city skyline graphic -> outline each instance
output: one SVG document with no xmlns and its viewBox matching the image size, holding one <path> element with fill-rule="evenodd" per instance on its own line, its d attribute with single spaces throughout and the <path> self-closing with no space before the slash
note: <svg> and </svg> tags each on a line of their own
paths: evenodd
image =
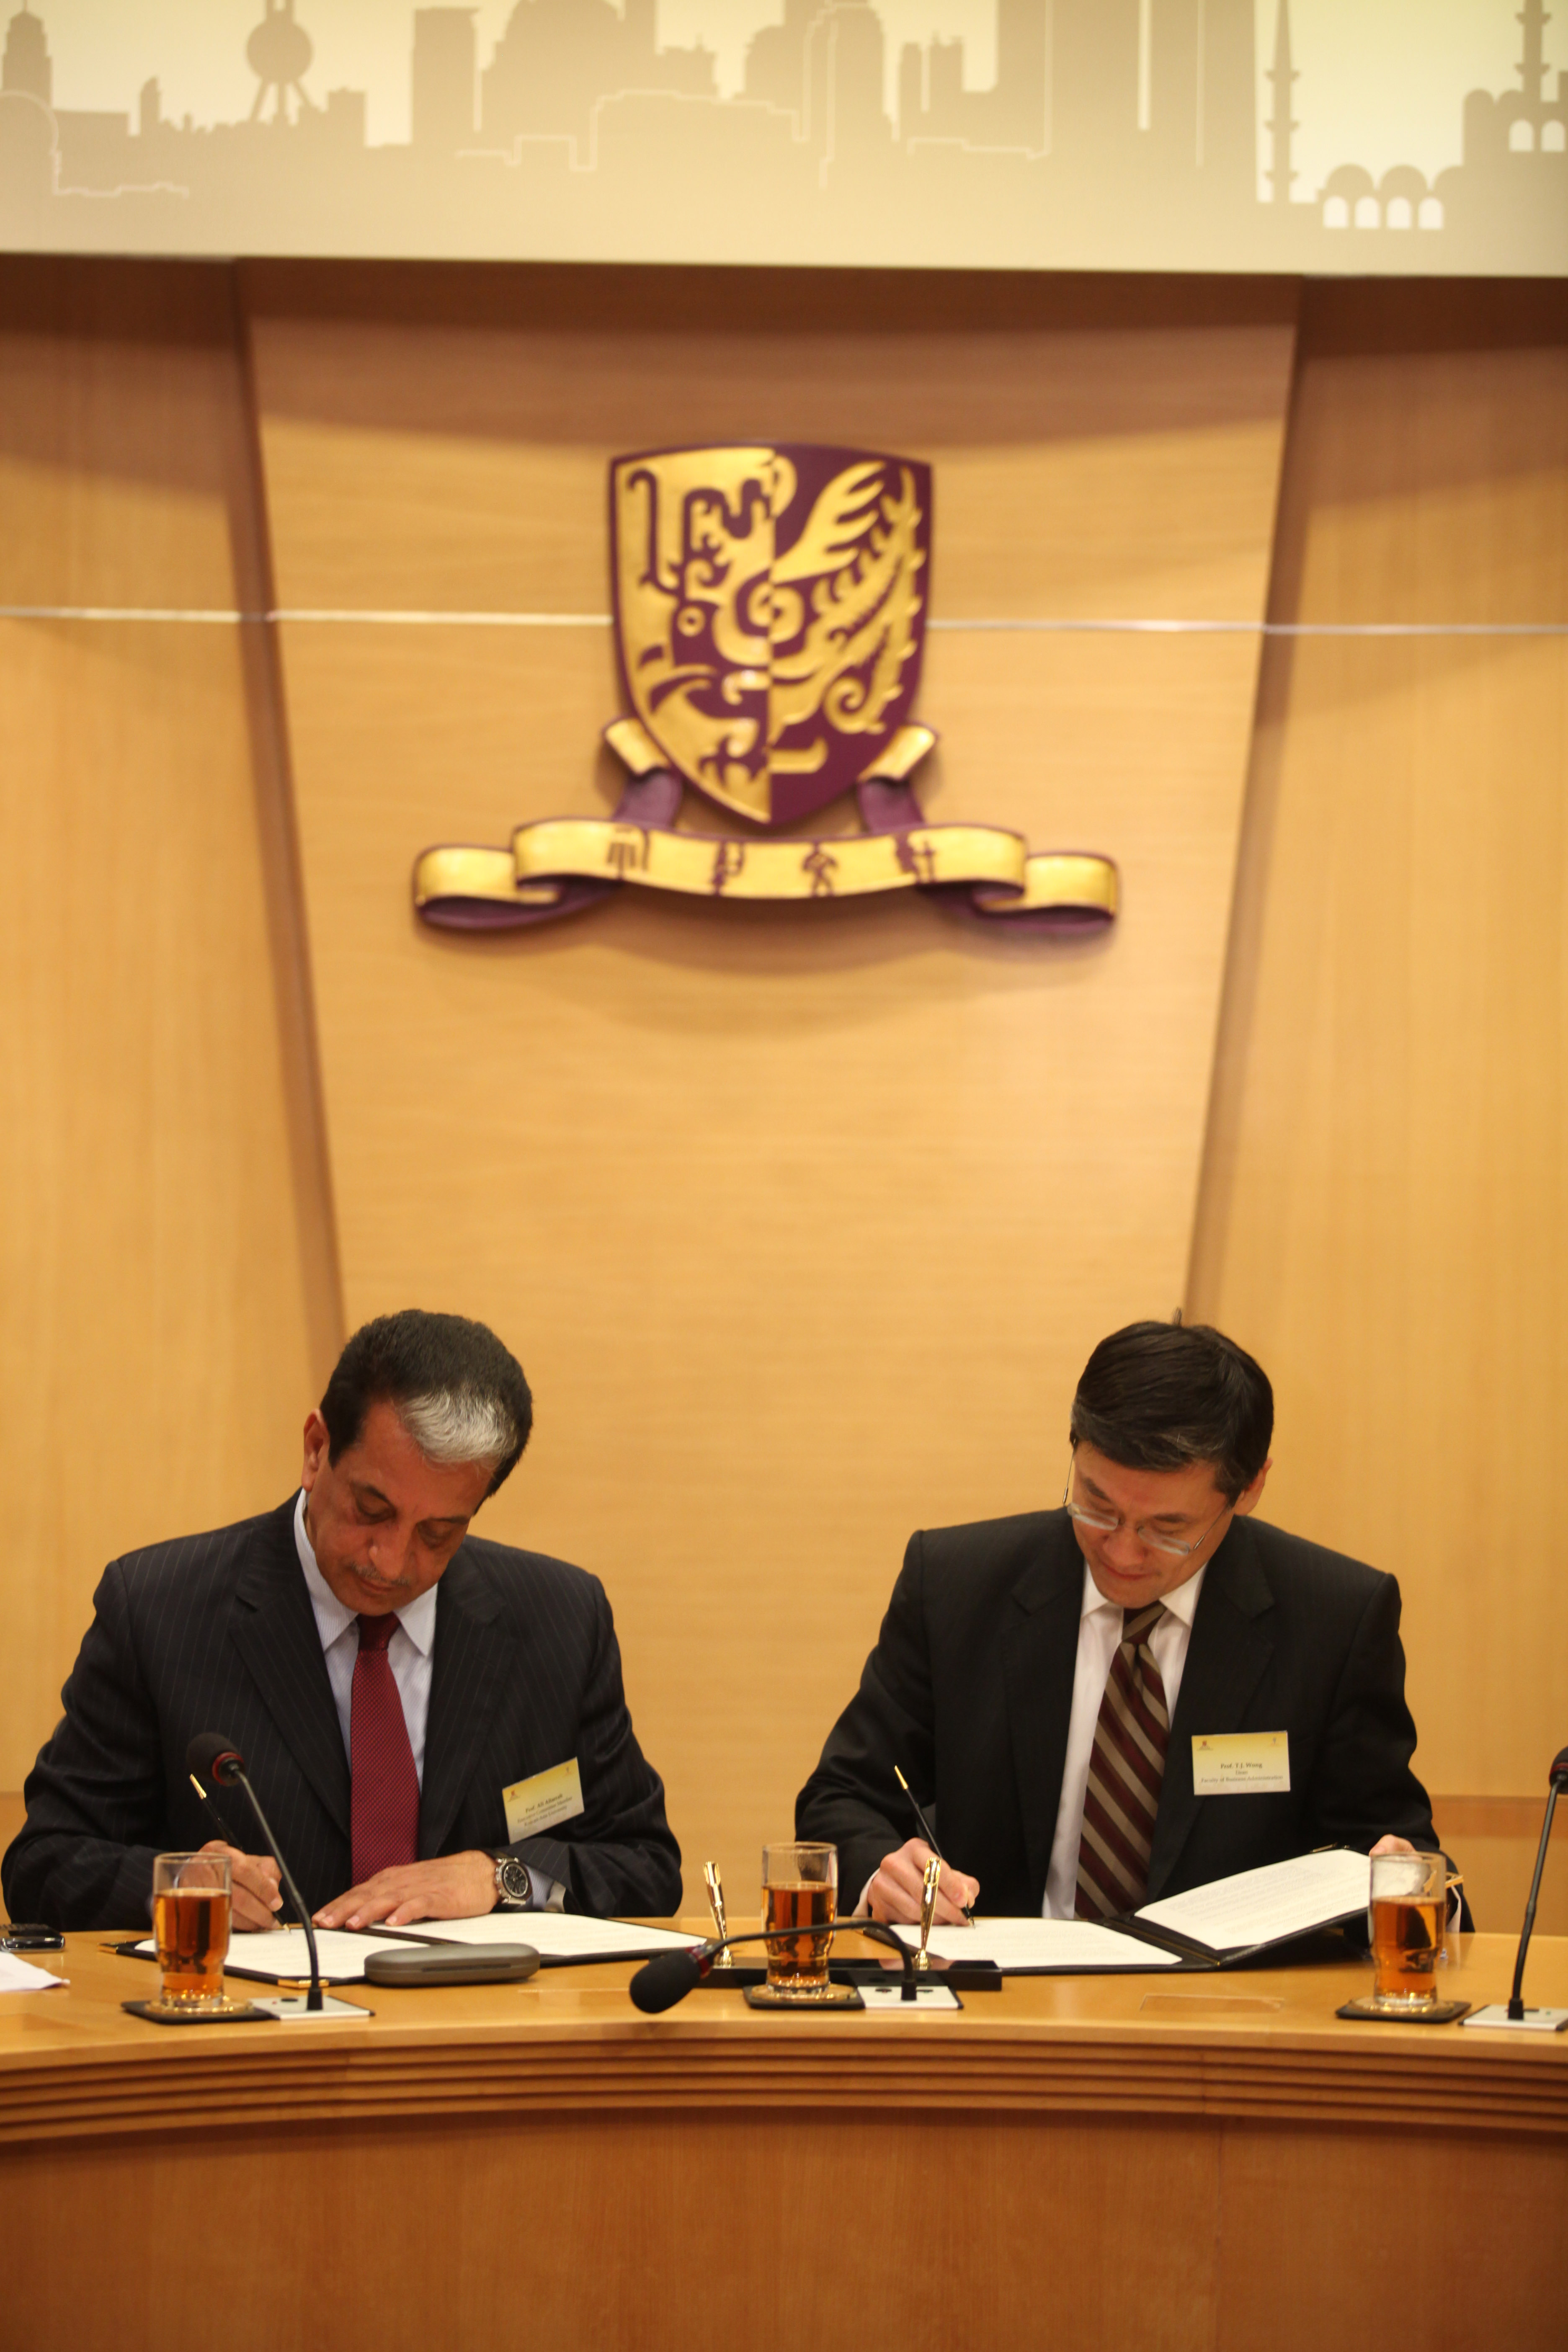
<svg viewBox="0 0 1568 2352">
<path fill-rule="evenodd" d="M 50 0 L 25 0 L 5 18 L 0 60 L 0 248 L 20 250 L 954 267 L 1265 269 L 1355 274 L 1563 274 L 1568 268 L 1568 0 L 1556 27 L 1544 0 L 1468 0 L 1469 26 L 1510 68 L 1489 87 L 1464 87 L 1467 51 L 1456 47 L 1450 142 L 1427 129 L 1424 163 L 1387 160 L 1364 80 L 1333 68 L 1310 0 L 754 0 L 732 12 L 725 45 L 710 47 L 684 0 L 689 38 L 668 37 L 675 0 L 517 0 L 510 5 L 409 8 L 404 14 L 405 136 L 373 140 L 371 94 L 386 115 L 398 10 L 376 9 L 377 40 L 353 47 L 365 13 L 349 0 L 247 0 L 208 14 L 199 50 L 212 111 L 166 106 L 164 82 L 191 97 L 197 59 L 186 0 L 115 8 L 112 54 L 94 55 L 89 98 L 126 83 L 123 106 L 79 103 L 50 44 Z M 1347 133 L 1365 143 L 1339 156 L 1326 126 L 1345 89 Z M 328 82 L 312 23 L 336 71 L 363 55 L 363 79 Z M 976 88 L 973 59 L 956 19 L 988 56 L 991 80 Z M 78 60 L 86 0 L 55 0 L 72 26 Z M 1428 122 L 1442 58 L 1422 57 Z"/>
</svg>

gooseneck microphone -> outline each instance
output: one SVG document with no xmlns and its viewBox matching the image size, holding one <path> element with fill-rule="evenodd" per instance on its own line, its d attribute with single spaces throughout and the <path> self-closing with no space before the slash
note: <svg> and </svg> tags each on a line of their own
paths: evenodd
<svg viewBox="0 0 1568 2352">
<path fill-rule="evenodd" d="M 243 1757 L 231 1740 L 211 1732 L 194 1737 L 186 1750 L 187 1769 L 200 1790 L 204 1778 L 223 1788 L 239 1786 L 245 1792 L 267 1845 L 278 1865 L 282 1885 L 302 1925 L 310 1958 L 310 1980 L 306 2007 L 309 2012 L 321 2012 L 323 2002 L 315 1935 L 312 1923 L 247 1774 Z"/>
<path fill-rule="evenodd" d="M 1525 2021 L 1522 1986 L 1527 1954 L 1536 1916 L 1537 1902 L 1552 1832 L 1554 1810 L 1558 1795 L 1568 1789 L 1568 1746 L 1558 1752 L 1550 1769 L 1548 1797 L 1535 1865 L 1528 1899 L 1507 2013 L 1510 2022 L 1521 2023 Z"/>
<path fill-rule="evenodd" d="M 720 1953 L 738 1944 L 776 1940 L 780 1931 L 773 1928 L 717 1938 L 687 1948 L 668 1950 L 644 1965 L 630 1979 L 629 1991 L 633 2002 L 643 2013 L 657 2014 L 668 2011 L 710 1976 Z M 913 1955 L 909 1947 L 883 1923 L 854 1918 L 836 1918 L 811 1927 L 814 1935 L 839 1930 L 858 1932 L 895 1950 L 901 1958 L 906 1980 L 915 1981 Z"/>
</svg>

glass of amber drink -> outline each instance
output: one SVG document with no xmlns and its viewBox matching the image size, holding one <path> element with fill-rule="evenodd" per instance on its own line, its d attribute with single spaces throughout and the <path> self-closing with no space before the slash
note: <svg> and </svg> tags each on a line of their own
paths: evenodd
<svg viewBox="0 0 1568 2352">
<path fill-rule="evenodd" d="M 830 1843 L 795 1843 L 763 1846 L 761 1925 L 766 1936 L 768 1989 L 797 1996 L 829 1992 L 828 1959 L 833 1939 L 826 1926 L 836 1915 L 837 1886 L 837 1849 Z"/>
<path fill-rule="evenodd" d="M 1374 1977 L 1371 2006 L 1394 2016 L 1434 2005 L 1439 1999 L 1436 1968 L 1444 1946 L 1447 1903 L 1447 1863 L 1442 1853 L 1375 1854 L 1371 1861 L 1370 1923 Z"/>
<path fill-rule="evenodd" d="M 161 1853 L 154 1860 L 153 1929 L 162 1977 L 163 2006 L 189 2010 L 221 2009 L 224 2005 L 223 1973 L 229 1943 L 232 1893 L 231 1865 L 228 1856 L 216 1853 Z"/>
</svg>

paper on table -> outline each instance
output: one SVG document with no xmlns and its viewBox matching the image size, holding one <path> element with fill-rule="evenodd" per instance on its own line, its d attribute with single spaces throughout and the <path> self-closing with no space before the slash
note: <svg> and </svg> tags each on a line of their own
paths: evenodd
<svg viewBox="0 0 1568 2352">
<path fill-rule="evenodd" d="M 11 1954 L 0 1953 L 0 1992 L 18 1992 L 36 1993 L 67 1984 L 68 1979 L 52 1974 Z"/>
<path fill-rule="evenodd" d="M 1217 1952 L 1271 1943 L 1307 1932 L 1365 1909 L 1370 1896 L 1370 1866 L 1368 1855 L 1335 1849 L 1251 1870 L 1147 1906 L 1135 1915 L 1139 1920 L 1176 1933 Z"/>
<path fill-rule="evenodd" d="M 473 1917 L 424 1921 L 409 1931 L 437 1940 L 470 1944 L 522 1943 L 536 1948 L 544 1959 L 563 1961 L 579 1958 L 589 1960 L 635 1955 L 668 1948 L 689 1948 L 701 1938 L 688 1933 L 556 1912 L 498 1910 Z"/>
<path fill-rule="evenodd" d="M 1176 1956 L 1092 1922 L 1029 1916 L 991 1917 L 982 1916 L 971 1927 L 933 1927 L 927 1948 L 932 1957 L 957 1962 L 992 1961 L 1002 1970 L 1056 1969 L 1077 1970 L 1160 1968 L 1176 1964 Z M 896 1932 L 912 1949 L 919 1947 L 919 1928 L 900 1926 Z"/>
<path fill-rule="evenodd" d="M 533 1947 L 545 1959 L 563 1961 L 627 1957 L 667 1948 L 688 1948 L 700 1939 L 689 1934 L 548 1912 L 495 1912 L 472 1917 L 422 1921 L 387 1937 L 316 1929 L 321 1975 L 339 1983 L 363 1980 L 365 1958 L 376 1950 L 406 1948 L 410 1940 L 482 1945 L 520 1943 Z M 227 1968 L 272 1978 L 303 1981 L 309 1978 L 309 1957 L 302 1930 L 290 1928 L 231 1936 Z M 155 1946 L 151 1939 L 136 1947 L 138 1954 L 155 1958 Z"/>
<path fill-rule="evenodd" d="M 302 1930 L 298 1927 L 232 1934 L 226 1968 L 274 1981 L 309 1981 L 310 1954 Z M 363 1981 L 365 1959 L 374 1951 L 403 1948 L 405 1939 L 316 1929 L 321 1975 L 335 1983 Z M 156 1946 L 151 1938 L 136 1947 L 137 1955 L 156 1958 Z"/>
</svg>

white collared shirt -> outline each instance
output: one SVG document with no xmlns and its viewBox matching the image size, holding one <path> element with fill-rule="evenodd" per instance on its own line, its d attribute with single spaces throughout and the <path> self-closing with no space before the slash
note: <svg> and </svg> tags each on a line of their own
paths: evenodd
<svg viewBox="0 0 1568 2352">
<path fill-rule="evenodd" d="M 297 1550 L 313 1609 L 345 1750 L 352 1761 L 352 1690 L 359 1643 L 357 1614 L 338 1600 L 320 1572 L 306 1528 L 304 1490 L 297 1499 L 294 1526 Z M 396 1614 L 397 1625 L 387 1644 L 387 1654 L 399 1696 L 421 1790 L 432 1674 L 437 1593 L 434 1585 Z"/>
<path fill-rule="evenodd" d="M 337 1599 L 321 1573 L 305 1526 L 306 1494 L 300 1489 L 293 1519 L 297 1551 L 311 1602 L 345 1749 L 352 1766 L 352 1697 L 353 1673 L 359 1649 L 358 1615 Z M 434 1585 L 404 1609 L 395 1612 L 398 1623 L 387 1644 L 387 1654 L 399 1695 L 421 1791 L 432 1675 L 437 1594 Z M 563 1908 L 564 1885 L 528 1864 L 535 1908 L 559 1911 Z"/>
<path fill-rule="evenodd" d="M 1060 1794 L 1043 1908 L 1045 1917 L 1070 1918 L 1074 1916 L 1078 1864 L 1088 1777 L 1096 1726 L 1124 1619 L 1123 1609 L 1100 1593 L 1085 1561 L 1074 1686 Z M 1189 1580 L 1163 1596 L 1164 1612 L 1148 1638 L 1164 1689 L 1168 1719 L 1173 1721 L 1194 1616 L 1207 1567 L 1206 1561 Z"/>
</svg>

